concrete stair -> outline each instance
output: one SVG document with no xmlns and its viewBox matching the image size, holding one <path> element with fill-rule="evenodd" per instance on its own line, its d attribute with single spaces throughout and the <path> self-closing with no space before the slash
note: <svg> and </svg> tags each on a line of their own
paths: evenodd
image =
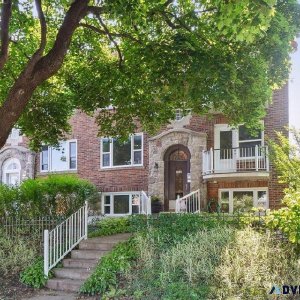
<svg viewBox="0 0 300 300">
<path fill-rule="evenodd" d="M 118 234 L 112 236 L 88 239 L 83 241 L 79 244 L 78 250 L 71 250 L 71 258 L 67 258 L 62 260 L 63 268 L 53 268 L 54 278 L 48 280 L 46 287 L 50 289 L 56 290 L 78 292 L 81 286 L 84 282 L 92 273 L 99 260 L 106 254 L 111 251 L 114 246 L 119 242 L 127 240 L 130 236 L 130 234 Z"/>
</svg>

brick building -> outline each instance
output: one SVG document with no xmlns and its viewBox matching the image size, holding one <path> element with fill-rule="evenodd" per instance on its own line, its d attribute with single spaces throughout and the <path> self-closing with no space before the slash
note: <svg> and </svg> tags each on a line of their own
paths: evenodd
<svg viewBox="0 0 300 300">
<path fill-rule="evenodd" d="M 175 120 L 155 136 L 150 136 L 146 133 L 137 132 L 129 138 L 127 143 L 120 143 L 117 139 L 97 138 L 98 129 L 93 118 L 79 111 L 71 118 L 72 132 L 67 141 L 61 141 L 59 150 L 45 145 L 39 155 L 28 150 L 26 137 L 18 135 L 18 131 L 14 129 L 5 147 L 0 150 L 0 181 L 7 184 L 15 184 L 27 178 L 45 176 L 51 173 L 74 173 L 94 183 L 101 192 L 101 208 L 103 213 L 116 215 L 135 213 L 139 211 L 139 199 L 141 191 L 157 197 L 163 202 L 165 211 L 175 209 L 175 200 L 196 190 L 200 190 L 201 209 L 209 203 L 218 203 L 223 211 L 233 212 L 242 205 L 276 208 L 280 206 L 283 188 L 277 181 L 276 173 L 268 158 L 267 138 L 273 139 L 276 131 L 284 131 L 284 127 L 288 125 L 288 86 L 274 92 L 273 101 L 269 106 L 264 121 L 264 131 L 251 135 L 242 124 L 237 128 L 230 128 L 224 116 L 216 113 L 211 118 L 189 114 L 183 117 L 177 112 Z"/>
</svg>

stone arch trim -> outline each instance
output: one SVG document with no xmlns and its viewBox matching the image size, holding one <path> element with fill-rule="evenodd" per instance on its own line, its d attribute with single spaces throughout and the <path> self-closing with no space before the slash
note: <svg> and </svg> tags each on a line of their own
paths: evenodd
<svg viewBox="0 0 300 300">
<path fill-rule="evenodd" d="M 206 149 L 207 143 L 207 137 L 206 133 L 198 132 L 183 128 L 184 129 L 176 129 L 169 130 L 149 139 L 149 168 L 148 191 L 150 195 L 157 195 L 162 200 L 164 200 L 164 188 L 165 166 L 164 157 L 170 147 L 173 146 L 177 147 L 180 144 L 189 149 L 190 155 L 190 165 L 191 181 L 190 190 L 192 191 L 200 188 L 203 193 L 203 198 L 206 197 L 206 187 L 203 182 L 202 171 L 202 151 Z"/>
<path fill-rule="evenodd" d="M 22 180 L 30 178 L 34 178 L 35 155 L 35 153 L 24 147 L 20 146 L 15 146 L 17 147 L 6 147 L 0 150 L 0 182 L 3 182 L 3 168 L 4 164 L 8 159 L 15 158 L 19 160 L 21 168 L 20 172 L 21 177 L 21 181 Z"/>
</svg>

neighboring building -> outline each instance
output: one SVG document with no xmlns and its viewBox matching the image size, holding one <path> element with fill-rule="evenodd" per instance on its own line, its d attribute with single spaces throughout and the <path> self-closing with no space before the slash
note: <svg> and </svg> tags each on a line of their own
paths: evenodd
<svg viewBox="0 0 300 300">
<path fill-rule="evenodd" d="M 92 118 L 81 112 L 77 112 L 71 119 L 72 133 L 67 141 L 62 141 L 59 149 L 44 146 L 41 153 L 36 156 L 36 163 L 34 168 L 34 154 L 26 148 L 26 138 L 18 136 L 9 138 L 6 145 L 0 152 L 0 176 L 2 182 L 9 184 L 17 183 L 27 178 L 43 176 L 53 173 L 74 173 L 93 182 L 102 193 L 102 213 L 115 215 L 135 213 L 139 211 L 139 196 L 142 190 L 151 195 L 155 195 L 163 201 L 165 211 L 174 210 L 176 199 L 200 188 L 202 208 L 213 202 L 219 202 L 223 211 L 233 212 L 241 203 L 268 208 L 279 208 L 283 193 L 283 188 L 277 181 L 276 172 L 268 160 L 266 138 L 275 138 L 275 131 L 284 131 L 288 123 L 288 86 L 274 93 L 273 100 L 263 121 L 265 130 L 252 137 L 243 126 L 233 129 L 229 127 L 223 114 L 216 114 L 211 118 L 189 114 L 183 118 L 177 110 L 175 120 L 157 135 L 151 136 L 142 132 L 137 132 L 124 144 L 119 143 L 117 139 L 99 138 L 97 126 Z"/>
</svg>

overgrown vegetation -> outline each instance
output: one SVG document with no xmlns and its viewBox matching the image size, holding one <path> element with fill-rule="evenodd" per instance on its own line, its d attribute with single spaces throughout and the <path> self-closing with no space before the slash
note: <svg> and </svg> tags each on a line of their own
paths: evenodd
<svg viewBox="0 0 300 300">
<path fill-rule="evenodd" d="M 83 205 L 85 200 L 94 201 L 97 199 L 97 191 L 94 185 L 87 181 L 71 175 L 52 175 L 48 177 L 27 180 L 19 186 L 10 187 L 6 185 L 0 185 L 0 217 L 14 216 L 30 218 L 43 215 L 54 216 L 64 216 L 68 215 Z"/>
<path fill-rule="evenodd" d="M 118 217 L 116 218 L 104 218 L 100 220 L 95 222 L 89 226 L 89 238 L 93 237 L 106 236 L 121 233 L 126 233 L 131 231 L 131 218 L 125 217 Z"/>
<path fill-rule="evenodd" d="M 125 242 L 120 243 L 114 247 L 112 251 L 100 260 L 94 272 L 91 277 L 87 279 L 87 280 L 81 288 L 80 291 L 91 295 L 98 294 L 102 294 L 109 290 L 114 289 L 118 284 L 118 276 L 125 273 L 130 268 L 130 264 L 136 257 L 136 253 L 134 240 L 130 240 Z"/>
<path fill-rule="evenodd" d="M 267 226 L 275 230 L 278 229 L 287 235 L 289 241 L 295 244 L 300 244 L 300 155 L 300 133 L 294 129 L 290 130 L 293 140 L 293 144 L 289 140 L 283 133 L 277 133 L 278 143 L 271 142 L 271 158 L 277 170 L 279 181 L 286 186 L 282 203 L 285 206 L 277 210 L 275 210 L 270 213 L 266 220 Z"/>
<path fill-rule="evenodd" d="M 24 270 L 20 275 L 20 281 L 26 285 L 29 286 L 36 288 L 40 288 L 44 286 L 47 282 L 48 278 L 49 278 L 53 277 L 51 271 L 48 276 L 45 276 L 44 271 L 44 262 L 43 257 L 38 257 L 33 263 L 26 268 Z"/>
<path fill-rule="evenodd" d="M 269 292 L 274 284 L 297 284 L 294 280 L 300 277 L 300 271 L 296 253 L 290 244 L 284 244 L 263 231 L 259 232 L 248 225 L 253 223 L 245 221 L 246 216 L 234 219 L 204 214 L 162 214 L 148 218 L 141 216 L 136 216 L 128 219 L 136 236 L 130 241 L 118 246 L 100 262 L 95 272 L 82 288 L 81 292 L 92 294 L 100 294 L 105 299 L 118 299 L 124 297 L 135 299 L 163 299 L 167 300 L 212 299 L 266 299 Z"/>
<path fill-rule="evenodd" d="M 33 262 L 37 254 L 37 250 L 32 243 L 26 240 L 20 238 L 16 239 L 10 238 L 4 235 L 0 229 L 0 272 L 1 276 L 12 275 L 17 274 L 24 269 Z"/>
</svg>

